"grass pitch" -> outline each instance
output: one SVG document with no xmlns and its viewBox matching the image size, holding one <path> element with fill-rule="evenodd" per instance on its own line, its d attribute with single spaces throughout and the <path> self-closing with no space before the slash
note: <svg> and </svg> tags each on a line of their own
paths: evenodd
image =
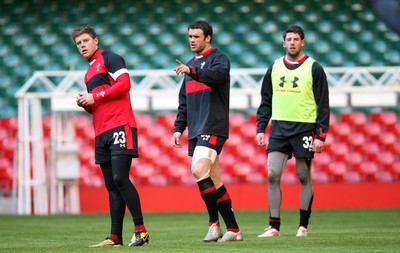
<svg viewBox="0 0 400 253">
<path fill-rule="evenodd" d="M 257 237 L 267 225 L 268 215 L 267 210 L 235 211 L 238 222 L 243 232 L 244 242 L 218 243 L 203 243 L 202 239 L 207 231 L 207 216 L 205 212 L 153 213 L 144 213 L 145 222 L 150 234 L 150 243 L 141 247 L 131 248 L 126 246 L 130 240 L 133 232 L 129 212 L 126 216 L 124 228 L 124 247 L 87 248 L 87 246 L 98 242 L 107 236 L 109 232 L 109 214 L 60 215 L 52 216 L 20 216 L 0 215 L 0 253 L 14 253 L 55 252 L 59 253 L 112 252 L 161 252 L 165 253 L 186 252 L 275 252 L 319 252 L 400 252 L 400 209 L 315 209 L 312 214 L 309 227 L 309 238 L 296 238 L 297 224 L 299 219 L 297 210 L 283 210 L 281 214 L 282 223 L 281 228 L 281 237 L 269 238 L 261 238 Z"/>
</svg>

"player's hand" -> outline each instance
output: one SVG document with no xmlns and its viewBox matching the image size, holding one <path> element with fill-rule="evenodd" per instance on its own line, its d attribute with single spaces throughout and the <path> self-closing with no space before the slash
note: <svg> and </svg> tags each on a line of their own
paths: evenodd
<svg viewBox="0 0 400 253">
<path fill-rule="evenodd" d="M 183 135 L 179 132 L 175 132 L 173 135 L 173 147 L 180 148 L 182 147 L 182 145 L 180 141 L 181 135 Z"/>
<path fill-rule="evenodd" d="M 76 103 L 79 107 L 83 107 L 83 104 L 81 103 L 79 98 L 80 94 L 79 94 L 77 95 L 76 96 Z"/>
<path fill-rule="evenodd" d="M 178 65 L 174 70 L 176 74 L 176 75 L 185 74 L 190 74 L 190 68 L 178 60 L 176 60 L 176 62 Z"/>
<path fill-rule="evenodd" d="M 325 142 L 318 139 L 314 139 L 314 143 L 313 146 L 314 152 L 319 153 L 323 152 L 323 151 L 325 148 Z"/>
<path fill-rule="evenodd" d="M 265 146 L 266 144 L 265 134 L 263 133 L 257 133 L 256 137 L 256 141 L 259 146 Z"/>
<path fill-rule="evenodd" d="M 76 95 L 76 102 L 79 107 L 83 107 L 82 101 L 83 101 L 81 97 L 84 93 L 80 93 Z"/>
<path fill-rule="evenodd" d="M 81 107 L 85 107 L 90 106 L 94 104 L 93 94 L 89 93 L 86 93 L 82 92 L 78 94 L 76 98 L 77 105 Z"/>
</svg>

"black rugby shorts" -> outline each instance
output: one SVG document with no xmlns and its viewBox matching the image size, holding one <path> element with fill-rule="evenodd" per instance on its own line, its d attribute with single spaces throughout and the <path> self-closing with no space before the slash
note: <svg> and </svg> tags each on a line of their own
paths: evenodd
<svg viewBox="0 0 400 253">
<path fill-rule="evenodd" d="M 219 156 L 220 152 L 221 154 L 222 148 L 227 139 L 225 138 L 213 135 L 205 134 L 200 134 L 202 135 L 198 135 L 196 138 L 188 140 L 188 155 L 192 157 L 196 146 L 204 146 L 212 149 L 216 151 Z"/>
<path fill-rule="evenodd" d="M 116 155 L 129 155 L 135 158 L 139 157 L 138 152 L 138 145 L 137 128 L 130 128 L 127 124 L 107 131 L 97 136 L 95 140 L 95 163 L 100 164 L 111 160 L 111 156 Z"/>
<path fill-rule="evenodd" d="M 287 154 L 291 158 L 293 154 L 296 158 L 313 158 L 314 156 L 313 144 L 314 140 L 314 136 L 313 131 L 309 131 L 297 135 L 281 139 L 277 138 L 270 137 L 268 142 L 267 153 L 273 152 L 274 151 L 278 151 Z"/>
</svg>

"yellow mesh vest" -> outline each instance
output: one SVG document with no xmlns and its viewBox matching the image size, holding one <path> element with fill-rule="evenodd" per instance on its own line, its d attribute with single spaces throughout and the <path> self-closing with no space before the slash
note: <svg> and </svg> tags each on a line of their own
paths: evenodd
<svg viewBox="0 0 400 253">
<path fill-rule="evenodd" d="M 271 75 L 273 93 L 272 100 L 272 119 L 275 120 L 299 122 L 312 123 L 316 123 L 317 111 L 317 106 L 315 102 L 313 91 L 312 64 L 316 61 L 309 57 L 296 70 L 290 70 L 286 68 L 282 57 L 275 61 Z"/>
</svg>

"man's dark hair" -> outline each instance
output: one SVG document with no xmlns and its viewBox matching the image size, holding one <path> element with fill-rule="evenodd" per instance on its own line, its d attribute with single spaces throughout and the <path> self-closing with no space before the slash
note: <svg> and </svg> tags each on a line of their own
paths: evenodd
<svg viewBox="0 0 400 253">
<path fill-rule="evenodd" d="M 206 37 L 209 35 L 210 35 L 211 39 L 210 41 L 211 43 L 213 32 L 212 26 L 207 22 L 203 20 L 197 20 L 188 26 L 188 30 L 191 29 L 201 29 Z"/>
<path fill-rule="evenodd" d="M 290 26 L 284 31 L 283 36 L 284 41 L 286 38 L 287 33 L 294 33 L 299 34 L 302 40 L 305 38 L 304 32 L 303 28 L 297 25 L 294 25 Z"/>
<path fill-rule="evenodd" d="M 97 33 L 95 32 L 94 28 L 88 25 L 81 25 L 83 26 L 76 27 L 73 31 L 71 35 L 72 35 L 72 39 L 73 39 L 75 43 L 75 38 L 81 35 L 81 34 L 85 34 L 85 33 L 90 35 L 93 39 L 97 37 Z"/>
</svg>

